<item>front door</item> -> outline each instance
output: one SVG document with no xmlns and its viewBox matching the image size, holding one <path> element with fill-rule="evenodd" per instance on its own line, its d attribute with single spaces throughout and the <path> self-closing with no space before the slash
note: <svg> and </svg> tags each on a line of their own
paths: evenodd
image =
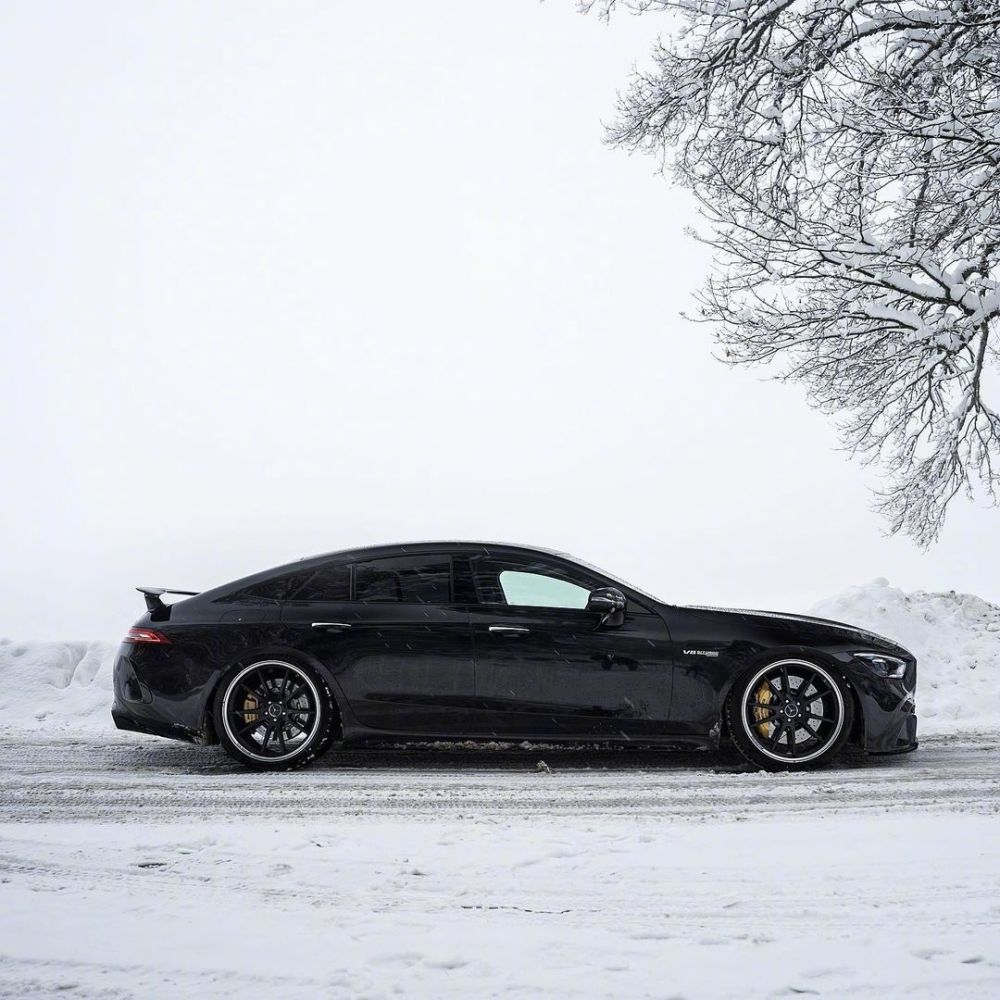
<svg viewBox="0 0 1000 1000">
<path fill-rule="evenodd" d="M 467 610 L 452 603 L 450 556 L 446 553 L 376 559 L 330 569 L 318 581 L 284 605 L 283 622 L 295 633 L 294 644 L 323 663 L 335 678 L 356 721 L 374 732 L 429 736 L 469 730 L 475 689 L 472 644 Z"/>
<path fill-rule="evenodd" d="M 473 556 L 469 563 L 479 602 L 470 608 L 475 653 L 476 729 L 479 734 L 507 738 L 550 737 L 634 738 L 663 736 L 668 730 L 673 675 L 668 630 L 660 617 L 630 598 L 622 626 L 602 626 L 599 614 L 585 610 L 590 591 L 608 583 L 574 566 L 527 557 Z"/>
</svg>

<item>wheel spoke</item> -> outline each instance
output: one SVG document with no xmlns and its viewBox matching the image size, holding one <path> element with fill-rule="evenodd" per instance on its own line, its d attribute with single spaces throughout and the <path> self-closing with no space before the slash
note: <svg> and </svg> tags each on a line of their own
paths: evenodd
<svg viewBox="0 0 1000 1000">
<path fill-rule="evenodd" d="M 796 748 L 795 733 L 797 728 L 796 724 L 793 720 L 788 726 L 787 731 L 787 745 L 789 753 L 789 756 L 794 757 Z"/>
<path fill-rule="evenodd" d="M 776 748 L 779 740 L 787 725 L 787 721 L 783 716 L 775 725 L 774 729 L 770 735 L 770 739 L 772 746 Z"/>
<path fill-rule="evenodd" d="M 787 666 L 783 664 L 781 667 L 781 673 L 782 687 L 785 697 L 789 697 L 791 694 L 789 676 Z"/>
<path fill-rule="evenodd" d="M 305 685 L 298 685 L 291 694 L 283 697 L 283 703 L 287 706 L 293 701 L 307 692 L 307 689 Z"/>
<path fill-rule="evenodd" d="M 247 733 L 252 732 L 261 727 L 263 724 L 262 720 L 258 719 L 251 722 L 246 723 L 242 726 L 238 727 L 236 731 L 237 735 L 243 735 Z"/>
<path fill-rule="evenodd" d="M 808 688 L 813 681 L 816 675 L 815 671 L 810 671 L 796 689 L 796 697 L 803 697 Z"/>
<path fill-rule="evenodd" d="M 278 745 L 282 756 L 286 754 L 287 750 L 284 733 L 284 728 L 281 724 L 277 724 L 275 728 Z"/>
<path fill-rule="evenodd" d="M 811 694 L 805 696 L 808 700 L 808 705 L 818 700 L 821 700 L 831 694 L 831 690 L 821 682 L 816 682 L 815 687 L 816 685 L 817 690 Z"/>
<path fill-rule="evenodd" d="M 836 722 L 836 718 L 822 715 L 811 712 L 807 712 L 803 714 L 810 718 L 823 722 L 831 723 Z"/>
<path fill-rule="evenodd" d="M 258 687 L 252 686 L 244 681 L 237 687 L 237 692 L 241 690 L 251 697 L 258 700 L 265 696 L 263 691 Z"/>
</svg>

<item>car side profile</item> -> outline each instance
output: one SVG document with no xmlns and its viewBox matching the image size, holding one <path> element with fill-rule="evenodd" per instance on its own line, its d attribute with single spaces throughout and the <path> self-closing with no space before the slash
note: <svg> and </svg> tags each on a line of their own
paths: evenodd
<svg viewBox="0 0 1000 1000">
<path fill-rule="evenodd" d="M 424 542 L 340 551 L 279 567 L 198 594 L 141 587 L 148 611 L 128 632 L 115 661 L 113 719 L 119 728 L 206 744 L 219 743 L 234 759 L 253 769 L 290 769 L 305 765 L 332 746 L 449 740 L 627 744 L 655 747 L 714 749 L 731 742 L 751 764 L 773 770 L 813 769 L 829 762 L 849 741 L 870 753 L 898 753 L 916 749 L 915 657 L 894 642 L 850 625 L 803 616 L 669 604 L 568 555 L 523 546 L 465 542 Z M 167 604 L 165 593 L 182 597 Z"/>
</svg>

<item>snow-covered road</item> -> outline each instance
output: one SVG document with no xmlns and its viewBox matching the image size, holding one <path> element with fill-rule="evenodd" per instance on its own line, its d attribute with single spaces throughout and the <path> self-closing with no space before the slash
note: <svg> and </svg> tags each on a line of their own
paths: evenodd
<svg viewBox="0 0 1000 1000">
<path fill-rule="evenodd" d="M 115 734 L 104 741 L 88 738 L 46 741 L 35 737 L 0 748 L 0 806 L 8 820 L 27 822 L 142 822 L 188 820 L 294 821 L 351 817 L 393 816 L 422 820 L 564 816 L 709 821 L 783 816 L 894 811 L 996 813 L 1000 806 L 1000 735 L 978 734 L 924 739 L 917 753 L 886 758 L 847 757 L 838 768 L 807 774 L 764 774 L 729 758 L 706 754 L 631 751 L 485 750 L 359 751 L 326 757 L 304 771 L 275 775 L 247 773 L 215 747 L 201 748 L 156 739 Z M 541 760 L 551 771 L 535 770 Z"/>
<path fill-rule="evenodd" d="M 117 734 L 106 739 L 16 740 L 8 733 L 0 759 L 0 994 L 103 997 L 264 994 L 270 997 L 670 996 L 997 996 L 1000 990 L 1000 736 L 987 734 L 930 738 L 916 754 L 872 763 L 858 757 L 817 775 L 751 774 L 725 758 L 633 752 L 561 753 L 551 751 L 358 753 L 291 775 L 259 776 L 233 768 L 218 751 Z"/>
</svg>

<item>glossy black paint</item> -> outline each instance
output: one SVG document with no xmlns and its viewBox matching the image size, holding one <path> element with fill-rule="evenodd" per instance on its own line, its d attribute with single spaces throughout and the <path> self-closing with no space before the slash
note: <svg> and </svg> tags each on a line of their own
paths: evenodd
<svg viewBox="0 0 1000 1000">
<path fill-rule="evenodd" d="M 122 644 L 115 666 L 113 716 L 118 727 L 198 742 L 215 742 L 211 713 L 214 690 L 229 667 L 269 657 L 289 659 L 312 668 L 326 681 L 338 705 L 344 741 L 479 739 L 619 741 L 657 745 L 717 746 L 722 738 L 722 708 L 730 687 L 744 670 L 789 654 L 818 660 L 844 677 L 856 702 L 854 741 L 870 752 L 903 752 L 916 747 L 915 659 L 892 641 L 847 625 L 792 615 L 665 604 L 569 557 L 525 547 L 476 543 L 422 543 L 345 551 L 309 559 L 260 573 L 169 605 L 155 606 L 135 624 L 161 631 L 170 641 L 164 645 Z M 279 592 L 287 579 L 298 585 L 316 571 L 346 574 L 350 566 L 380 558 L 436 555 L 452 564 L 450 600 L 428 604 L 290 599 Z M 541 565 L 589 589 L 613 588 L 626 596 L 625 612 L 609 618 L 594 609 L 507 606 L 473 584 L 482 560 L 515 568 Z M 906 660 L 906 676 L 899 680 L 880 678 L 852 652 L 881 651 Z"/>
</svg>

